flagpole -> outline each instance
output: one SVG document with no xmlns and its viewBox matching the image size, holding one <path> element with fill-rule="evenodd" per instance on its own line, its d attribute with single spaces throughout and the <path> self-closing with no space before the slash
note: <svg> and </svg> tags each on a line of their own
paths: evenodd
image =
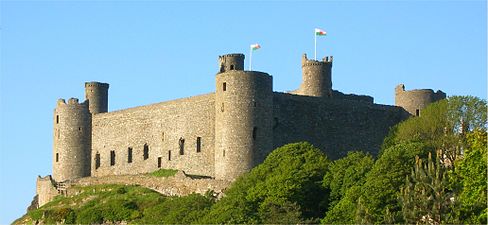
<svg viewBox="0 0 488 225">
<path fill-rule="evenodd" d="M 250 46 L 250 59 L 249 66 L 249 70 L 252 71 L 252 46 Z"/>
<path fill-rule="evenodd" d="M 314 33 L 314 60 L 318 60 L 316 58 L 316 44 L 317 46 L 316 42 L 317 43 L 316 39 L 317 41 L 317 35 L 315 31 Z"/>
</svg>

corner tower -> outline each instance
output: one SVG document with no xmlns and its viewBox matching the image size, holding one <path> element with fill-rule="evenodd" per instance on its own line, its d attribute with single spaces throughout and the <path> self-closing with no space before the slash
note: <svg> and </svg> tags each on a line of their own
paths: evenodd
<svg viewBox="0 0 488 225">
<path fill-rule="evenodd" d="M 333 57 L 329 56 L 323 58 L 322 61 L 314 60 L 309 60 L 306 54 L 303 54 L 302 59 L 302 83 L 299 90 L 299 94 L 303 95 L 321 97 L 332 97 L 332 87 L 331 72 Z"/>
<path fill-rule="evenodd" d="M 227 180 L 234 180 L 240 175 L 248 171 L 253 167 L 264 160 L 264 156 L 271 151 L 273 147 L 272 138 L 273 98 L 272 83 L 272 77 L 266 73 L 254 71 L 244 71 L 244 54 L 231 54 L 229 55 L 219 56 L 219 60 L 220 72 L 216 76 L 215 113 L 215 175 L 216 179 Z M 233 70 L 230 65 L 235 65 Z"/>
<path fill-rule="evenodd" d="M 402 107 L 412 115 L 419 116 L 421 111 L 428 105 L 432 103 L 446 98 L 446 93 L 439 90 L 435 92 L 431 89 L 417 89 L 406 91 L 404 84 L 398 84 L 395 89 L 395 105 Z"/>
<path fill-rule="evenodd" d="M 85 99 L 88 100 L 89 108 L 90 112 L 93 114 L 108 112 L 108 93 L 109 85 L 108 83 L 94 82 L 85 82 Z"/>
<path fill-rule="evenodd" d="M 54 111 L 54 121 L 53 172 L 53 177 L 55 181 L 60 182 L 76 178 L 90 176 L 90 162 L 91 140 L 91 115 L 87 101 L 80 104 L 77 98 L 70 98 L 67 104 L 64 99 L 60 99 L 57 101 L 57 105 Z"/>
</svg>

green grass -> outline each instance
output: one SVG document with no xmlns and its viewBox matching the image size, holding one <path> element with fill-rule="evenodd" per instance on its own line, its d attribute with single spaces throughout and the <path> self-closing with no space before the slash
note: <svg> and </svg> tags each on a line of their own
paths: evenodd
<svg viewBox="0 0 488 225">
<path fill-rule="evenodd" d="M 169 177 L 174 176 L 177 172 L 177 170 L 169 169 L 161 169 L 156 171 L 155 171 L 149 174 L 152 176 L 159 177 Z"/>
</svg>

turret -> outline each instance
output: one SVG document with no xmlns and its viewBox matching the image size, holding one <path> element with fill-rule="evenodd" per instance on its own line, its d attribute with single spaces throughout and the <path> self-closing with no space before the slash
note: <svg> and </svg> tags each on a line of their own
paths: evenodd
<svg viewBox="0 0 488 225">
<path fill-rule="evenodd" d="M 402 107 L 412 115 L 416 116 L 420 116 L 422 110 L 428 105 L 432 103 L 446 98 L 446 94 L 439 90 L 435 92 L 431 89 L 418 89 L 406 91 L 404 84 L 398 84 L 395 89 L 395 105 Z"/>
<path fill-rule="evenodd" d="M 109 85 L 108 83 L 92 82 L 86 82 L 85 85 L 85 96 L 86 100 L 88 100 L 90 112 L 93 114 L 108 112 L 108 93 Z"/>
<path fill-rule="evenodd" d="M 306 54 L 303 54 L 302 59 L 302 83 L 298 92 L 298 94 L 310 96 L 323 97 L 332 97 L 332 89 L 331 72 L 333 57 L 329 56 L 323 58 L 322 61 L 314 60 L 309 60 Z"/>
<path fill-rule="evenodd" d="M 220 73 L 234 70 L 244 70 L 244 61 L 245 57 L 244 54 L 236 53 L 234 54 L 229 54 L 221 56 L 219 56 L 219 71 Z"/>
<path fill-rule="evenodd" d="M 53 171 L 53 177 L 55 181 L 60 182 L 76 178 L 90 176 L 90 162 L 91 140 L 91 115 L 87 101 L 81 103 L 75 98 L 70 98 L 66 104 L 65 99 L 59 99 L 56 107 L 54 111 L 54 120 Z"/>
<path fill-rule="evenodd" d="M 215 175 L 216 179 L 229 180 L 234 180 L 240 175 L 248 171 L 253 167 L 264 160 L 264 156 L 271 151 L 273 147 L 272 138 L 272 120 L 273 106 L 272 77 L 266 73 L 254 71 L 242 71 L 244 55 L 239 54 L 242 61 L 234 61 L 240 70 L 225 70 L 216 74 L 215 115 Z M 231 54 L 233 55 L 220 56 L 219 60 L 232 58 L 238 54 Z"/>
</svg>

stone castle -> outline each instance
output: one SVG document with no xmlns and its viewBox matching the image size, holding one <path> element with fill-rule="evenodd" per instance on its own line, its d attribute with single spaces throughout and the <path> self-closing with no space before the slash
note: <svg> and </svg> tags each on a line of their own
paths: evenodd
<svg viewBox="0 0 488 225">
<path fill-rule="evenodd" d="M 404 85 L 398 85 L 395 90 L 395 106 L 375 104 L 372 97 L 342 93 L 332 89 L 331 74 L 333 57 L 329 56 L 320 61 L 308 59 L 306 55 L 302 55 L 302 83 L 297 90 L 286 93 L 273 91 L 272 75 L 262 72 L 244 70 L 244 54 L 228 54 L 218 57 L 218 71 L 215 78 L 216 92 L 197 96 L 110 112 L 108 110 L 108 97 L 109 83 L 85 82 L 85 102 L 80 102 L 75 98 L 58 100 L 54 113 L 53 175 L 45 178 L 38 178 L 37 189 L 40 202 L 46 202 L 46 193 L 53 189 L 53 184 L 84 177 L 98 177 L 147 173 L 160 169 L 178 169 L 190 174 L 231 181 L 263 161 L 272 150 L 285 144 L 300 141 L 308 141 L 323 151 L 332 159 L 340 158 L 352 150 L 361 150 L 376 154 L 390 127 L 411 116 L 419 116 L 425 105 L 447 97 L 441 90 L 435 93 L 430 89 L 406 91 Z"/>
</svg>

